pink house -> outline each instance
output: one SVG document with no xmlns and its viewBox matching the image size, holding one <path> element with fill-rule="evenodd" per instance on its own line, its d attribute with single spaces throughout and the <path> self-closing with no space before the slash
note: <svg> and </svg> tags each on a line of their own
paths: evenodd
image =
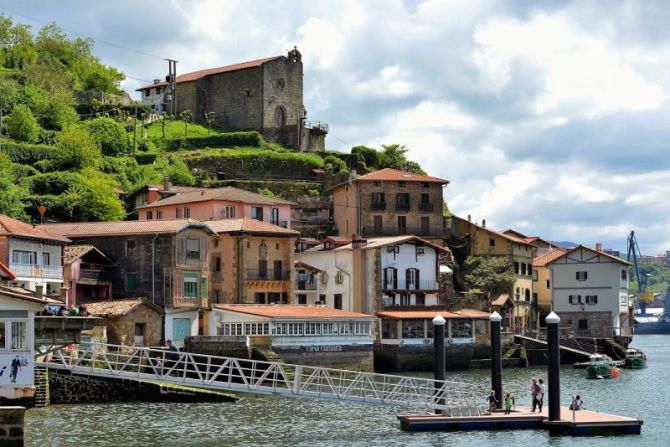
<svg viewBox="0 0 670 447">
<path fill-rule="evenodd" d="M 201 221 L 240 218 L 246 217 L 289 228 L 291 223 L 291 206 L 296 204 L 289 201 L 269 197 L 233 187 L 219 188 L 182 192 L 142 206 L 137 208 L 139 220 L 163 220 L 188 218 Z"/>
<path fill-rule="evenodd" d="M 99 250 L 91 245 L 69 245 L 64 248 L 63 262 L 64 268 L 64 285 L 67 289 L 66 294 L 66 306 L 71 307 L 93 301 L 112 298 L 112 261 Z"/>
</svg>

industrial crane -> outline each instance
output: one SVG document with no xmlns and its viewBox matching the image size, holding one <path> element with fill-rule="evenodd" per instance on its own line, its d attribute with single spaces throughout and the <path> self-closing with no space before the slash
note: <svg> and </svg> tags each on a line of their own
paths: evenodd
<svg viewBox="0 0 670 447">
<path fill-rule="evenodd" d="M 635 235 L 634 231 L 631 231 L 627 241 L 627 261 L 632 262 L 637 282 L 637 289 L 636 294 L 638 306 L 642 315 L 646 314 L 646 307 L 653 299 L 653 294 L 647 293 L 646 290 L 648 277 L 651 276 L 649 269 L 645 268 L 640 265 L 641 258 L 641 254 Z"/>
</svg>

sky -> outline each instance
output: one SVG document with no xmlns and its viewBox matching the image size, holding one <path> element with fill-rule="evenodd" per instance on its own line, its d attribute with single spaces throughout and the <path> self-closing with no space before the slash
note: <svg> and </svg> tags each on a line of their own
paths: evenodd
<svg viewBox="0 0 670 447">
<path fill-rule="evenodd" d="M 666 92 L 670 85 L 670 1 L 546 1 L 510 2 L 478 0 L 368 0 L 308 1 L 219 0 L 181 1 L 151 0 L 79 1 L 0 0 L 0 12 L 37 29 L 47 22 L 56 22 L 72 36 L 81 35 L 97 39 L 93 50 L 105 62 L 122 70 L 128 76 L 121 86 L 130 92 L 167 72 L 165 57 L 178 60 L 177 73 L 283 54 L 295 46 L 304 54 L 304 100 L 309 118 L 329 123 L 328 149 L 348 151 L 354 145 L 405 144 L 409 158 L 418 161 L 429 174 L 450 180 L 444 194 L 451 211 L 498 229 L 511 229 L 550 240 L 563 240 L 625 251 L 627 234 L 634 229 L 643 254 L 658 254 L 670 249 L 670 137 L 670 107 Z"/>
</svg>

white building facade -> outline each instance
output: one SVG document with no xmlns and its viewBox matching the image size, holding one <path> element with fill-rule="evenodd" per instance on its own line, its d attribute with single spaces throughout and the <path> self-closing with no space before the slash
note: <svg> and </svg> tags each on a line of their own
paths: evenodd
<svg viewBox="0 0 670 447">
<path fill-rule="evenodd" d="M 597 337 L 609 337 L 619 335 L 630 335 L 632 322 L 630 318 L 628 293 L 629 285 L 628 263 L 621 259 L 580 245 L 556 259 L 549 264 L 553 311 L 561 317 L 561 328 L 574 331 L 577 335 Z"/>
</svg>

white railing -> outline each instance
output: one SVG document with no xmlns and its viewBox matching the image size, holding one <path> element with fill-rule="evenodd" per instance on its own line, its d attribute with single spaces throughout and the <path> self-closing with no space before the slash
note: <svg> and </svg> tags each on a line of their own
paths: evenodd
<svg viewBox="0 0 670 447">
<path fill-rule="evenodd" d="M 29 277 L 40 278 L 59 279 L 63 279 L 63 271 L 62 266 L 43 266 L 32 264 L 26 264 L 10 263 L 10 270 L 16 277 Z"/>
<path fill-rule="evenodd" d="M 204 388 L 261 394 L 274 394 L 289 397 L 299 397 L 387 405 L 400 405 L 433 409 L 443 409 L 456 405 L 466 405 L 483 400 L 481 390 L 472 385 L 448 381 L 436 381 L 425 378 L 380 374 L 307 366 L 185 353 L 178 353 L 156 349 L 111 345 L 91 344 L 84 350 L 74 351 L 56 350 L 47 361 L 37 362 L 37 366 L 66 370 L 84 375 L 166 381 Z"/>
</svg>

